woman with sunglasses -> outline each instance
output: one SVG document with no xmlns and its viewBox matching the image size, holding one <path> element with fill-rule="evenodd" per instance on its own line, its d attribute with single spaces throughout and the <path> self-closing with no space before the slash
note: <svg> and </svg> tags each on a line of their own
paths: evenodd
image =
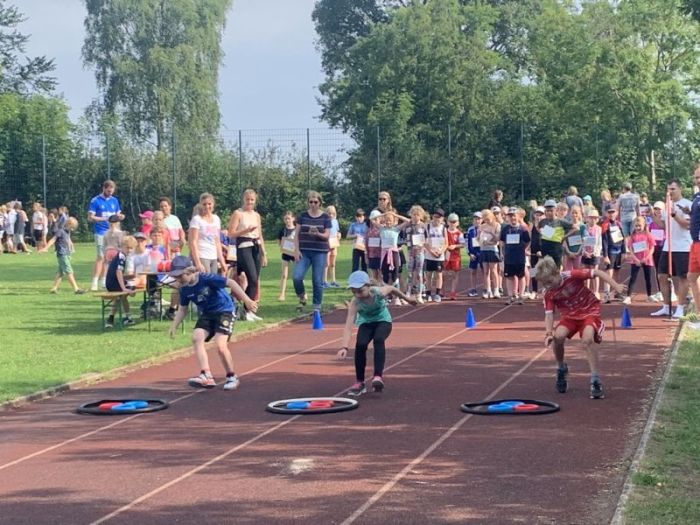
<svg viewBox="0 0 700 525">
<path fill-rule="evenodd" d="M 299 299 L 298 311 L 303 311 L 307 301 L 304 283 L 304 278 L 309 268 L 312 268 L 312 289 L 313 309 L 320 311 L 323 297 L 323 279 L 329 248 L 329 238 L 331 230 L 331 217 L 321 209 L 321 195 L 317 192 L 312 190 L 307 193 L 308 210 L 299 215 L 296 222 L 295 245 L 295 257 L 296 263 L 293 275 L 293 282 L 296 293 Z"/>
</svg>

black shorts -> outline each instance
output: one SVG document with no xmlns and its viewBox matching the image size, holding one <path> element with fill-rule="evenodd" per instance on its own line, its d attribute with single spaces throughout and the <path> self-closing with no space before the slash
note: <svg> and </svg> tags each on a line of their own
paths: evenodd
<svg viewBox="0 0 700 525">
<path fill-rule="evenodd" d="M 33 230 L 33 237 L 35 241 L 40 241 L 43 239 L 44 235 L 44 231 L 42 230 L 35 230 L 37 229 Z"/>
<path fill-rule="evenodd" d="M 282 253 L 281 257 L 283 261 L 292 262 L 296 261 L 295 260 L 294 256 L 289 255 L 284 253 Z"/>
<path fill-rule="evenodd" d="M 483 265 L 481 259 L 481 254 L 479 253 L 477 254 L 472 254 L 475 255 L 475 259 L 471 259 L 471 255 L 470 253 L 469 269 L 473 270 L 477 270 L 479 268 L 483 269 Z"/>
<path fill-rule="evenodd" d="M 542 257 L 548 256 L 552 258 L 557 266 L 561 267 L 562 263 L 562 253 L 553 252 L 549 253 L 549 252 L 542 251 Z"/>
<path fill-rule="evenodd" d="M 609 255 L 610 264 L 607 264 L 605 269 L 608 270 L 617 270 L 621 269 L 622 261 L 622 253 L 619 253 L 615 255 Z"/>
<path fill-rule="evenodd" d="M 400 246 L 399 249 L 399 273 L 402 273 L 406 265 L 406 257 L 402 248 Z"/>
<path fill-rule="evenodd" d="M 427 260 L 426 258 L 425 263 L 425 272 L 435 272 L 442 273 L 444 265 L 444 261 Z"/>
<path fill-rule="evenodd" d="M 234 321 L 232 312 L 225 312 L 221 313 L 200 313 L 194 328 L 206 330 L 207 334 L 205 341 L 209 341 L 217 334 L 222 334 L 226 335 L 230 338 L 233 332 Z"/>
<path fill-rule="evenodd" d="M 595 256 L 590 257 L 582 256 L 581 259 L 581 265 L 583 266 L 590 267 L 594 267 L 598 265 L 599 265 L 600 259 L 599 257 L 595 257 Z"/>
<path fill-rule="evenodd" d="M 381 266 L 381 258 L 379 257 L 369 257 L 368 260 L 368 268 L 372 270 L 379 270 Z"/>
<path fill-rule="evenodd" d="M 685 279 L 688 272 L 689 252 L 672 252 L 672 271 L 671 275 Z M 661 252 L 658 267 L 658 273 L 660 274 L 669 275 L 668 252 Z"/>
<path fill-rule="evenodd" d="M 525 263 L 521 264 L 504 264 L 504 268 L 503 275 L 506 277 L 514 277 L 521 278 L 525 276 Z"/>
</svg>

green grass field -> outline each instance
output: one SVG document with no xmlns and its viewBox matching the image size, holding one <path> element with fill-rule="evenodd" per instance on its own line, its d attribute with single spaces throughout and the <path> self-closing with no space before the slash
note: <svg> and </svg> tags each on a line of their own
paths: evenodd
<svg viewBox="0 0 700 525">
<path fill-rule="evenodd" d="M 666 387 L 666 391 L 640 468 L 633 479 L 634 486 L 626 513 L 626 523 L 641 525 L 672 524 L 676 525 L 700 523 L 700 333 L 687 330 L 686 337 L 680 346 L 675 364 Z"/>
<path fill-rule="evenodd" d="M 192 321 L 186 321 L 185 333 L 171 339 L 167 336 L 168 322 L 153 322 L 150 334 L 144 321 L 120 331 L 102 331 L 100 316 L 100 301 L 90 293 L 80 296 L 75 296 L 65 279 L 58 295 L 48 294 L 56 271 L 56 258 L 53 250 L 45 254 L 0 255 L 0 323 L 3 342 L 0 346 L 0 403 L 78 379 L 88 374 L 100 373 L 189 346 Z M 236 334 L 295 317 L 296 298 L 290 279 L 287 290 L 287 302 L 278 302 L 281 260 L 277 244 L 271 241 L 268 245 L 269 266 L 262 271 L 261 296 L 259 315 L 265 319 L 263 323 L 240 322 L 236 324 Z M 77 282 L 84 287 L 89 287 L 94 257 L 93 244 L 77 244 L 72 260 Z M 341 245 L 338 260 L 338 278 L 344 283 L 350 269 L 351 245 Z M 324 296 L 324 305 L 335 304 L 347 299 L 347 291 L 340 289 L 326 289 Z M 142 296 L 140 292 L 130 301 L 134 314 L 138 315 Z M 311 293 L 310 270 L 307 275 L 307 292 Z"/>
</svg>

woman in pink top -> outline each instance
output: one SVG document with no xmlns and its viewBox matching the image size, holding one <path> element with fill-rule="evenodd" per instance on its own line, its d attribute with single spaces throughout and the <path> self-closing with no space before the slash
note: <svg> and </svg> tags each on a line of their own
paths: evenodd
<svg viewBox="0 0 700 525">
<path fill-rule="evenodd" d="M 653 206 L 651 216 L 647 218 L 648 229 L 655 241 L 655 248 L 653 256 L 654 263 L 654 267 L 658 269 L 664 243 L 665 243 L 666 233 L 663 217 L 663 213 L 665 209 L 665 203 L 661 201 L 656 201 Z M 658 278 L 658 271 L 655 271 L 655 277 L 658 291 L 653 297 L 658 302 L 662 301 L 663 299 L 660 289 Z"/>
<path fill-rule="evenodd" d="M 651 234 L 648 230 L 645 218 L 640 216 L 634 220 L 634 228 L 631 235 L 626 239 L 628 256 L 631 266 L 631 273 L 628 290 L 628 294 L 623 301 L 624 304 L 630 304 L 634 285 L 636 281 L 640 268 L 643 269 L 648 301 L 653 301 L 651 293 L 651 269 L 654 265 L 653 256 L 655 248 L 655 241 Z"/>
</svg>

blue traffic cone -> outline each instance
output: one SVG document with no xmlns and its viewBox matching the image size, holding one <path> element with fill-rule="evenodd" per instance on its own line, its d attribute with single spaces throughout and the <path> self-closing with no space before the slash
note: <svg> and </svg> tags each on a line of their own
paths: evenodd
<svg viewBox="0 0 700 525">
<path fill-rule="evenodd" d="M 314 310 L 313 315 L 313 322 L 312 326 L 313 330 L 323 330 L 324 327 L 320 311 L 318 310 Z"/>
<path fill-rule="evenodd" d="M 632 328 L 631 316 L 630 315 L 628 308 L 624 308 L 623 310 L 621 322 L 621 328 Z"/>
<path fill-rule="evenodd" d="M 472 308 L 468 308 L 465 320 L 465 327 L 469 329 L 475 328 L 477 324 Z"/>
</svg>

